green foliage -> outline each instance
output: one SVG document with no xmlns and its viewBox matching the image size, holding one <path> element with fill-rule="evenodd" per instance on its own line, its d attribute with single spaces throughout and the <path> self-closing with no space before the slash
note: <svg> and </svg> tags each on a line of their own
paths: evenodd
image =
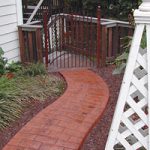
<svg viewBox="0 0 150 150">
<path fill-rule="evenodd" d="M 121 38 L 121 44 L 122 42 L 121 46 L 123 49 L 124 53 L 123 53 L 115 59 L 114 63 L 116 66 L 115 71 L 114 69 L 113 74 L 121 74 L 124 70 L 126 66 L 126 63 L 128 58 L 129 52 L 131 45 L 132 41 L 132 37 L 131 36 L 127 36 L 123 38 Z"/>
<path fill-rule="evenodd" d="M 84 9 L 88 10 L 91 14 L 95 16 L 96 14 L 96 9 L 98 5 L 100 5 L 102 10 L 102 17 L 114 18 L 117 19 L 124 20 L 128 20 L 128 16 L 132 11 L 134 9 L 138 8 L 138 7 L 141 2 L 141 0 L 134 1 L 128 0 L 117 0 L 113 1 L 107 0 L 65 0 L 66 5 L 71 7 L 74 8 L 76 7 L 80 9 Z"/>
<path fill-rule="evenodd" d="M 4 56 L 3 58 L 4 52 L 3 50 L 0 46 L 0 75 L 2 75 L 6 72 L 6 68 L 7 60 Z"/>
<path fill-rule="evenodd" d="M 132 41 L 132 37 L 131 36 L 127 36 L 121 39 L 121 41 L 122 45 L 121 46 L 123 49 L 124 53 L 119 56 L 115 59 L 114 63 L 116 66 L 115 71 L 114 69 L 113 74 L 118 74 L 122 73 L 126 66 L 126 65 L 128 58 L 129 53 Z M 146 32 L 144 32 L 142 37 L 140 47 L 143 49 L 145 49 L 147 45 Z"/>
<path fill-rule="evenodd" d="M 0 49 L 0 76 L 1 76 L 9 72 L 13 73 L 17 72 L 21 70 L 22 66 L 20 62 L 16 62 L 12 61 L 11 63 L 8 63 L 8 61 L 4 56 L 3 58 L 4 52 L 1 47 Z"/>
<path fill-rule="evenodd" d="M 117 0 L 119 1 L 115 1 L 109 4 L 108 11 L 108 13 L 106 15 L 112 18 L 115 18 L 121 20 L 128 20 L 128 16 L 132 11 L 132 10 L 137 8 L 140 2 L 140 1 L 123 0 Z"/>
<path fill-rule="evenodd" d="M 90 1 L 92 0 L 82 0 L 83 6 L 84 9 L 93 10 L 97 7 L 98 3 L 98 2 L 99 1 L 95 0 Z"/>
<path fill-rule="evenodd" d="M 4 56 L 4 52 L 2 48 L 0 46 L 0 56 L 1 58 L 3 54 Z"/>
<path fill-rule="evenodd" d="M 0 76 L 1 76 L 9 72 L 12 73 L 14 73 L 20 75 L 34 76 L 39 75 L 43 75 L 47 74 L 46 68 L 45 68 L 44 64 L 40 63 L 31 63 L 27 65 L 24 65 L 24 66 L 19 62 L 15 62 L 13 61 L 10 63 L 9 64 L 7 60 L 4 56 L 3 58 L 4 52 L 1 47 L 0 49 Z"/>
<path fill-rule="evenodd" d="M 26 107 L 29 107 L 32 102 L 32 100 L 38 100 L 42 101 L 49 97 L 53 98 L 59 96 L 64 90 L 64 82 L 60 79 L 52 75 L 44 75 L 46 76 L 41 75 L 39 76 L 34 77 L 28 76 L 22 76 L 11 79 L 11 80 L 4 77 L 0 77 L 0 130 L 1 130 L 7 126 L 18 118 L 19 118 L 23 111 Z"/>
<path fill-rule="evenodd" d="M 137 1 L 133 0 L 132 1 L 130 0 L 116 0 L 114 1 L 106 1 L 108 2 L 102 10 L 102 11 L 106 11 L 105 12 L 104 16 L 109 18 L 113 18 L 121 20 L 128 20 L 128 14 L 129 16 L 130 12 L 131 14 L 133 9 L 137 9 L 141 2 L 141 0 L 135 0 Z M 105 0 L 102 0 L 101 2 L 102 6 L 103 6 L 102 2 L 103 4 Z"/>
<path fill-rule="evenodd" d="M 76 10 L 80 10 L 84 9 L 88 10 L 88 13 L 92 14 L 94 17 L 96 14 L 96 8 L 99 4 L 101 6 L 102 10 L 102 16 L 106 18 L 106 17 L 111 18 L 119 19 L 124 20 L 128 20 L 128 14 L 131 13 L 132 9 L 136 9 L 139 5 L 141 2 L 141 0 L 108 0 L 64 0 L 65 4 L 65 7 L 69 7 L 73 10 L 78 9 Z M 36 4 L 40 1 L 38 0 L 28 0 L 28 4 L 31 5 L 38 5 Z"/>
<path fill-rule="evenodd" d="M 129 53 L 125 52 L 123 54 L 116 58 L 114 63 L 116 64 L 116 67 L 114 71 L 113 72 L 114 76 L 116 74 L 121 74 L 124 70 L 126 66 L 126 64 L 128 57 Z"/>
<path fill-rule="evenodd" d="M 15 73 L 20 71 L 21 69 L 22 71 L 22 67 L 23 67 L 21 63 L 19 62 L 15 62 L 13 61 L 9 64 L 8 65 L 6 69 L 9 71 L 7 72 L 10 72 Z"/>
<path fill-rule="evenodd" d="M 8 64 L 6 59 L 3 57 L 4 53 L 2 49 L 0 47 L 0 101 L 0 130 L 10 125 L 10 123 L 14 121 L 20 117 L 23 111 L 26 107 L 29 107 L 32 100 L 44 100 L 50 96 L 51 97 L 56 97 L 60 95 L 64 90 L 64 82 L 58 78 L 57 77 L 48 75 L 44 64 L 40 63 L 33 64 L 23 65 L 19 62 L 13 62 L 9 64 Z M 11 73 L 15 74 L 15 77 L 11 79 L 8 79 L 7 75 L 4 74 L 6 73 Z"/>
<path fill-rule="evenodd" d="M 19 73 L 19 75 L 34 76 L 32 77 L 39 75 L 43 75 L 47 74 L 47 71 L 44 64 L 40 63 L 30 63 L 32 64 L 25 65 Z"/>
<path fill-rule="evenodd" d="M 4 77 L 1 77 L 0 80 L 0 130 L 4 128 L 10 124 L 10 122 L 12 122 L 16 120 L 20 116 L 22 109 L 21 104 L 20 106 L 20 101 L 17 100 L 17 95 L 19 94 L 19 90 L 18 92 L 16 85 L 13 81 L 8 79 Z"/>
<path fill-rule="evenodd" d="M 131 47 L 132 39 L 134 37 L 130 36 L 126 36 L 120 39 L 121 41 L 121 47 L 123 48 L 123 52 L 124 51 L 127 53 L 129 53 L 130 47 Z"/>
</svg>

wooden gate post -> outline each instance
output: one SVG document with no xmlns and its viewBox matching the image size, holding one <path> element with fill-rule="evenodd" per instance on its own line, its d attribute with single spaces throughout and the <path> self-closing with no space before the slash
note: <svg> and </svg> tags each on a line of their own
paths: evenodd
<svg viewBox="0 0 150 150">
<path fill-rule="evenodd" d="M 138 10 L 135 10 L 134 14 L 136 26 L 135 31 L 133 38 L 129 56 L 127 65 L 125 73 L 120 92 L 115 112 L 113 120 L 108 139 L 105 150 L 115 150 L 119 149 L 132 150 L 150 150 L 150 0 L 143 0 L 143 2 L 140 6 Z M 144 32 L 146 32 L 146 38 L 147 46 L 143 49 L 140 47 Z"/>
<path fill-rule="evenodd" d="M 101 45 L 101 11 L 100 6 L 98 6 L 97 11 L 97 50 L 96 54 L 97 62 L 97 68 L 101 67 L 100 66 L 100 59 Z"/>
</svg>

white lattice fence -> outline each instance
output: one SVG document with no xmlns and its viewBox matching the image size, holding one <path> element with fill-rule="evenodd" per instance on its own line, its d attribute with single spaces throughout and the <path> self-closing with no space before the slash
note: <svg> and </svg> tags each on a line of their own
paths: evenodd
<svg viewBox="0 0 150 150">
<path fill-rule="evenodd" d="M 108 140 L 106 146 L 106 150 L 150 150 L 149 133 L 149 123 L 150 125 L 149 116 L 149 100 L 150 102 L 149 96 L 150 90 L 149 92 L 150 70 L 150 42 L 150 1 L 145 0 L 141 6 L 140 9 L 135 11 L 135 15 L 136 27 L 130 51 L 129 59 L 127 65 L 122 85 L 115 113 L 110 131 Z M 141 44 L 142 35 L 146 30 L 147 36 L 147 48 L 145 49 L 140 48 L 140 42 Z"/>
</svg>

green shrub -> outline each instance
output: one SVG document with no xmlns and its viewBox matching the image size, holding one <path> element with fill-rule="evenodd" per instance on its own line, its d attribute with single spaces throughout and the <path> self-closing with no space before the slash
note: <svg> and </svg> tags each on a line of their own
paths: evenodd
<svg viewBox="0 0 150 150">
<path fill-rule="evenodd" d="M 121 74 L 124 70 L 125 69 L 128 58 L 129 53 L 132 41 L 132 38 L 134 37 L 128 36 L 125 37 L 121 39 L 122 44 L 121 47 L 123 48 L 124 52 L 119 56 L 115 59 L 114 63 L 116 66 L 115 71 L 114 69 L 113 74 Z M 147 43 L 146 32 L 144 32 L 141 40 L 140 47 L 143 49 L 145 49 L 147 45 Z"/>
<path fill-rule="evenodd" d="M 40 63 L 31 63 L 33 64 L 29 64 L 23 67 L 23 71 L 22 69 L 20 73 L 27 76 L 34 76 L 32 77 L 39 75 L 46 75 L 47 73 L 47 71 L 44 64 Z"/>
<path fill-rule="evenodd" d="M 64 89 L 64 82 L 58 78 L 52 75 L 40 75 L 36 76 L 15 76 L 17 77 L 10 79 L 5 78 L 7 77 L 1 77 L 0 80 L 0 130 L 1 130 L 7 126 L 12 122 L 19 118 L 22 113 L 26 107 L 29 107 L 32 102 L 32 100 L 42 101 L 48 98 L 49 97 L 54 98 L 58 96 L 63 93 Z"/>
<path fill-rule="evenodd" d="M 19 100 L 17 100 L 17 96 L 19 93 L 19 91 L 14 81 L 15 80 L 10 80 L 4 77 L 1 77 L 0 80 L 0 130 L 9 125 L 11 123 L 9 122 L 15 121 L 18 117 L 19 119 L 22 109 L 22 108 L 21 104 Z"/>
<path fill-rule="evenodd" d="M 3 50 L 0 46 L 0 75 L 2 75 L 6 72 L 6 68 L 7 60 L 4 56 L 3 58 L 4 52 Z"/>
<path fill-rule="evenodd" d="M 13 62 L 9 64 L 8 64 L 6 59 L 3 57 L 4 53 L 2 49 L 0 47 L 0 130 L 1 130 L 6 127 L 12 122 L 19 118 L 22 113 L 24 109 L 30 105 L 32 100 L 44 100 L 50 96 L 51 97 L 56 97 L 60 95 L 64 90 L 64 82 L 53 76 L 49 76 L 46 69 L 44 64 L 40 63 L 23 65 L 19 62 Z M 8 79 L 8 73 L 11 73 L 15 74 L 15 78 Z"/>
<path fill-rule="evenodd" d="M 16 73 L 20 71 L 21 69 L 22 71 L 22 67 L 23 67 L 21 63 L 22 62 L 15 62 L 13 61 L 9 64 L 8 65 L 6 69 L 8 70 L 8 72 Z"/>
</svg>

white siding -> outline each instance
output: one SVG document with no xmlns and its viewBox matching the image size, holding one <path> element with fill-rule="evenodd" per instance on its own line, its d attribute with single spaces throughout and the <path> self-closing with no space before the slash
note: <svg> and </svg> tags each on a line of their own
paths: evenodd
<svg viewBox="0 0 150 150">
<path fill-rule="evenodd" d="M 22 24 L 22 5 L 21 0 L 0 0 L 0 48 L 1 46 L 5 53 L 4 57 L 5 56 L 10 61 L 14 60 L 14 61 L 18 60 L 16 61 L 20 60 L 19 49 L 18 31 L 18 30 L 17 26 L 21 24 Z"/>
</svg>

